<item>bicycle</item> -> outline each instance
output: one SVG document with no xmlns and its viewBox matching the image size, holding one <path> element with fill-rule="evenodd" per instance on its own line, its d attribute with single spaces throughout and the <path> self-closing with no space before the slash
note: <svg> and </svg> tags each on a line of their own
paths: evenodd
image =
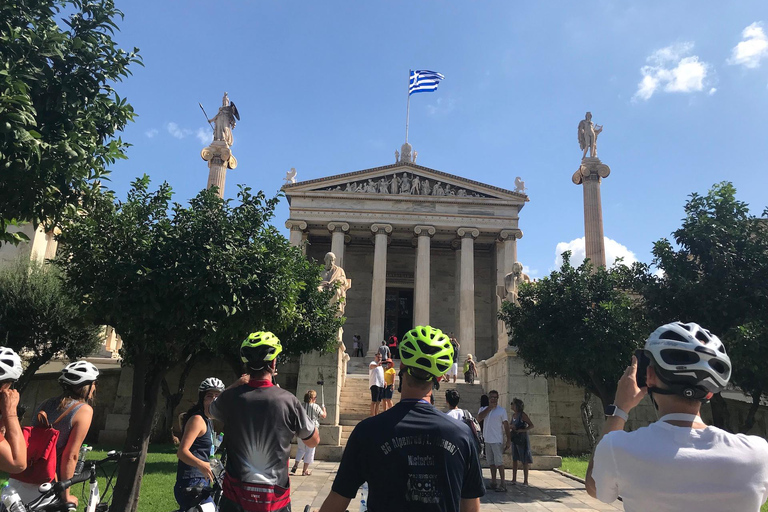
<svg viewBox="0 0 768 512">
<path fill-rule="evenodd" d="M 214 512 L 218 511 L 219 503 L 223 491 L 221 482 L 225 471 L 223 462 L 215 458 L 210 460 L 212 472 L 214 476 L 213 485 L 208 487 L 198 486 L 185 488 L 185 492 L 190 496 L 194 505 L 185 510 L 178 510 L 174 512 Z M 213 502 L 201 503 L 209 498 L 212 498 Z M 226 460 L 226 454 L 222 457 Z"/>
<path fill-rule="evenodd" d="M 30 502 L 25 506 L 26 512 L 70 512 L 76 508 L 74 504 L 64 501 L 61 497 L 62 493 L 74 485 L 89 481 L 89 494 L 85 510 L 87 512 L 109 512 L 109 503 L 103 503 L 97 480 L 97 469 L 103 464 L 109 462 L 117 462 L 122 459 L 134 460 L 139 457 L 140 452 L 119 452 L 114 450 L 107 453 L 107 457 L 99 461 L 87 461 L 82 472 L 65 481 L 40 484 L 39 489 L 41 495 Z M 107 478 L 104 495 L 108 493 L 117 469 Z"/>
</svg>

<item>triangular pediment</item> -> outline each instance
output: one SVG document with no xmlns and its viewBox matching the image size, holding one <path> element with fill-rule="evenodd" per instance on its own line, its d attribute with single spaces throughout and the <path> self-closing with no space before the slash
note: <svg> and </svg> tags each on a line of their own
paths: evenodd
<svg viewBox="0 0 768 512">
<path fill-rule="evenodd" d="M 395 164 L 300 182 L 286 184 L 283 189 L 287 196 L 304 193 L 378 194 L 402 197 L 409 196 L 427 196 L 449 198 L 480 198 L 513 200 L 520 203 L 528 201 L 527 195 L 522 192 L 516 192 L 471 180 L 411 163 L 400 162 Z"/>
</svg>

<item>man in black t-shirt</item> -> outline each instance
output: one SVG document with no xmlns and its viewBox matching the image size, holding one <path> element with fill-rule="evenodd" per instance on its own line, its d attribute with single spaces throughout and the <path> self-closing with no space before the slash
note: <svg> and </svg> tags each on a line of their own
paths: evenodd
<svg viewBox="0 0 768 512">
<path fill-rule="evenodd" d="M 407 512 L 411 511 L 470 512 L 479 511 L 480 499 L 485 493 L 478 453 L 472 432 L 466 424 L 453 420 L 429 404 L 433 381 L 443 375 L 453 363 L 453 347 L 445 334 L 429 326 L 419 326 L 408 332 L 399 345 L 401 358 L 404 366 L 401 401 L 388 411 L 360 422 L 350 436 L 330 494 L 321 507 L 320 512 L 344 512 L 362 484 L 368 481 L 369 489 L 367 504 L 369 512 L 386 511 Z"/>
</svg>

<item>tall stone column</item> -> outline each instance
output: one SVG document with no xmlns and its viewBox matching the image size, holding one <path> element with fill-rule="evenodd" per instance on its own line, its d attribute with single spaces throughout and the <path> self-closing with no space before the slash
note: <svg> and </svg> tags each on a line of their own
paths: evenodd
<svg viewBox="0 0 768 512">
<path fill-rule="evenodd" d="M 201 158 L 208 162 L 209 170 L 209 174 L 207 186 L 209 189 L 215 185 L 218 189 L 218 195 L 223 198 L 227 169 L 235 169 L 237 166 L 237 160 L 232 154 L 230 147 L 224 140 L 214 140 L 210 145 L 201 151 Z"/>
<path fill-rule="evenodd" d="M 369 330 L 367 355 L 373 358 L 384 337 L 385 308 L 386 290 L 387 248 L 389 235 L 392 231 L 392 226 L 388 224 L 373 224 L 370 229 L 374 235 L 374 258 L 371 301 L 370 323 Z"/>
<path fill-rule="evenodd" d="M 462 354 L 470 354 L 476 355 L 475 342 L 475 315 L 474 292 L 474 240 L 479 234 L 479 230 L 475 228 L 458 228 L 457 233 L 461 240 L 460 283 L 459 312 L 459 323 L 458 336 Z"/>
<path fill-rule="evenodd" d="M 302 246 L 304 239 L 304 233 L 307 228 L 307 224 L 305 221 L 292 219 L 288 219 L 285 224 L 286 228 L 290 229 L 289 241 L 292 246 Z"/>
<path fill-rule="evenodd" d="M 517 259 L 517 252 L 516 241 L 524 236 L 520 229 L 507 229 L 501 231 L 498 238 L 496 246 L 496 288 L 499 292 L 496 295 L 496 303 L 497 327 L 496 331 L 497 337 L 497 352 L 504 352 L 508 346 L 508 336 L 505 323 L 498 318 L 498 314 L 501 310 L 501 305 L 506 296 L 504 289 L 504 279 L 506 275 L 512 272 L 512 265 Z"/>
<path fill-rule="evenodd" d="M 596 157 L 583 158 L 579 169 L 571 176 L 574 184 L 583 186 L 584 206 L 585 242 L 586 256 L 596 268 L 600 266 L 606 267 L 606 259 L 604 241 L 600 186 L 602 179 L 608 177 L 611 169 Z"/>
<path fill-rule="evenodd" d="M 333 252 L 336 257 L 336 264 L 344 269 L 345 233 L 349 231 L 349 224 L 345 222 L 330 222 L 328 225 L 328 230 L 332 233 L 331 248 L 331 252 Z"/>
<path fill-rule="evenodd" d="M 415 226 L 414 233 L 418 236 L 415 281 L 414 306 L 414 325 L 429 325 L 430 319 L 430 279 L 431 237 L 435 235 L 436 229 L 432 226 Z"/>
</svg>

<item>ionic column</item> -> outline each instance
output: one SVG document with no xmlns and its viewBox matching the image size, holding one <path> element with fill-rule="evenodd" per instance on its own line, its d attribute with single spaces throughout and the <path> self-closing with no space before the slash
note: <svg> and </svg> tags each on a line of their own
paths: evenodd
<svg viewBox="0 0 768 512">
<path fill-rule="evenodd" d="M 506 275 L 512 272 L 512 264 L 517 261 L 517 252 L 516 241 L 524 236 L 520 229 L 507 229 L 500 232 L 497 242 L 496 273 L 496 290 L 502 290 L 502 293 L 497 293 L 496 302 L 496 313 L 498 319 L 498 314 L 501 310 L 501 305 L 506 296 L 503 292 L 505 283 L 504 279 Z M 500 352 L 505 350 L 508 345 L 508 336 L 505 323 L 501 320 L 497 320 L 497 348 Z"/>
<path fill-rule="evenodd" d="M 345 222 L 330 222 L 328 225 L 328 230 L 332 233 L 331 248 L 331 252 L 333 252 L 336 257 L 336 264 L 344 269 L 345 233 L 349 231 L 349 224 Z"/>
<path fill-rule="evenodd" d="M 430 319 L 430 240 L 437 230 L 432 226 L 415 226 L 414 233 L 418 236 L 415 281 L 414 306 L 414 326 L 419 325 L 429 325 Z"/>
<path fill-rule="evenodd" d="M 461 354 L 471 353 L 475 357 L 475 316 L 474 293 L 474 240 L 479 234 L 479 230 L 475 228 L 458 228 L 457 233 L 461 240 L 460 285 L 459 310 L 459 342 L 461 346 Z"/>
<path fill-rule="evenodd" d="M 289 241 L 291 245 L 297 247 L 301 246 L 304 238 L 304 233 L 307 228 L 307 224 L 305 221 L 292 219 L 288 219 L 285 224 L 286 228 L 290 229 Z"/>
<path fill-rule="evenodd" d="M 388 224 L 373 224 L 370 229 L 374 235 L 374 257 L 371 302 L 370 322 L 367 355 L 373 358 L 384 337 L 386 282 L 387 254 L 388 235 L 392 232 L 392 226 Z"/>
</svg>

